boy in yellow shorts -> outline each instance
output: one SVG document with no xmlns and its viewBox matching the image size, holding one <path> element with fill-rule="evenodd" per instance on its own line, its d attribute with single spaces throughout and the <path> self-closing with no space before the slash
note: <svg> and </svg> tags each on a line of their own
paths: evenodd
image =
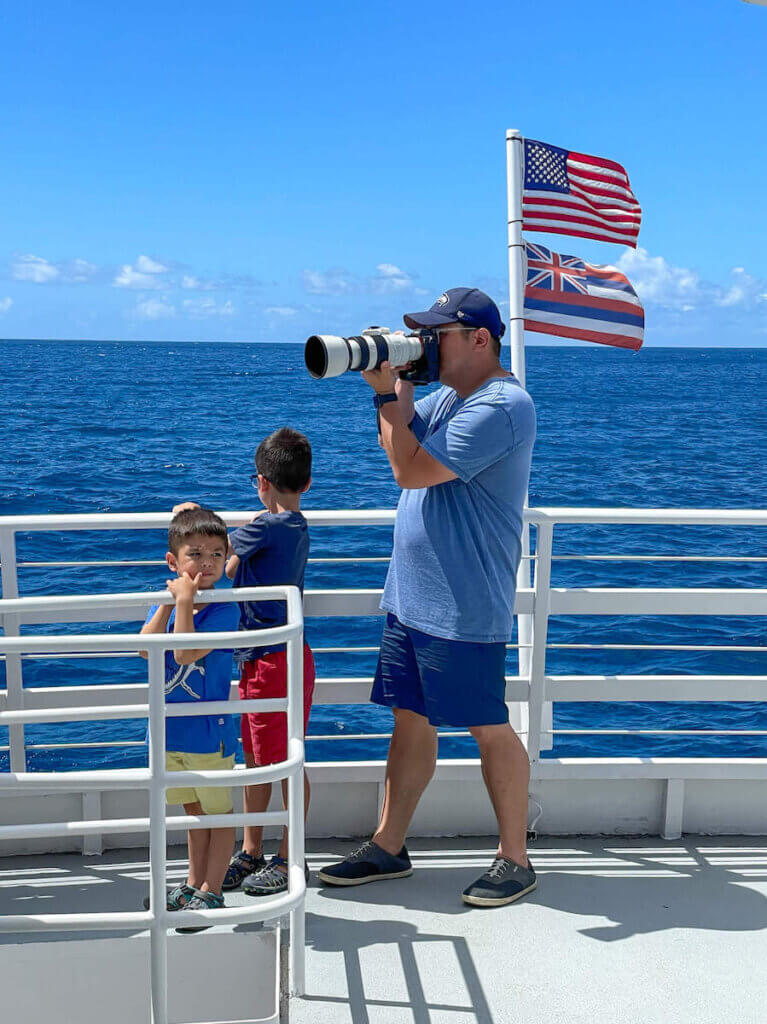
<svg viewBox="0 0 767 1024">
<path fill-rule="evenodd" d="M 166 581 L 176 604 L 152 607 L 141 633 L 194 633 L 236 631 L 239 623 L 239 607 L 234 603 L 194 604 L 197 591 L 213 588 L 224 572 L 228 543 L 226 526 L 221 518 L 208 509 L 195 508 L 179 511 L 170 523 L 166 562 L 177 578 Z M 166 766 L 168 771 L 233 769 L 237 735 L 233 716 L 202 715 L 166 718 Z M 224 906 L 221 886 L 234 848 L 235 828 L 189 829 L 188 834 L 189 870 L 187 881 L 171 889 L 167 898 L 168 910 L 218 909 Z M 233 650 L 205 648 L 201 639 L 201 649 L 165 651 L 165 694 L 167 703 L 229 700 L 233 668 Z M 167 803 L 182 804 L 188 815 L 232 813 L 233 805 L 229 787 L 168 788 Z M 178 931 L 197 931 L 201 928 L 179 928 Z"/>
</svg>

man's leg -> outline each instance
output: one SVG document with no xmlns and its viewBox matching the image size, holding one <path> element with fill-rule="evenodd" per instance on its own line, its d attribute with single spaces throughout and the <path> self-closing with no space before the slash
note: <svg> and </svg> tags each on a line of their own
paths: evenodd
<svg viewBox="0 0 767 1024">
<path fill-rule="evenodd" d="M 483 777 L 497 817 L 500 836 L 497 856 L 489 870 L 464 889 L 461 899 L 470 906 L 495 907 L 514 903 L 537 888 L 537 878 L 526 854 L 527 796 L 529 777 L 529 761 L 522 743 L 507 723 L 470 727 L 470 731 L 476 740 L 480 750 Z"/>
<path fill-rule="evenodd" d="M 498 821 L 499 831 L 498 855 L 511 860 L 523 867 L 528 865 L 526 849 L 528 788 L 530 772 L 528 756 L 522 743 L 509 723 L 471 727 L 469 730 L 479 746 L 483 777 Z"/>
<path fill-rule="evenodd" d="M 393 708 L 394 726 L 387 759 L 384 799 L 379 825 L 371 840 L 364 843 L 340 862 L 321 869 L 318 875 L 321 881 L 331 885 L 357 885 L 372 881 L 407 877 L 413 872 L 407 851 L 403 852 L 404 841 L 416 806 L 434 771 L 437 752 L 437 732 L 427 718 L 418 665 L 410 632 L 390 613 L 386 618 L 371 698 L 373 703 Z"/>
<path fill-rule="evenodd" d="M 388 753 L 383 807 L 379 825 L 373 837 L 375 843 L 391 854 L 398 854 L 404 844 L 407 831 L 419 800 L 434 772 L 437 755 L 437 731 L 429 722 L 427 718 L 410 710 L 394 708 L 395 723 Z"/>
<path fill-rule="evenodd" d="M 331 885 L 357 885 L 378 880 L 405 878 L 412 874 L 412 866 L 408 855 L 403 850 L 406 835 L 416 806 L 434 771 L 437 752 L 437 733 L 426 717 L 407 709 L 398 708 L 394 710 L 395 722 L 387 760 L 384 801 L 379 825 L 371 841 L 364 843 L 340 862 L 321 869 L 318 874 L 319 880 Z"/>
</svg>

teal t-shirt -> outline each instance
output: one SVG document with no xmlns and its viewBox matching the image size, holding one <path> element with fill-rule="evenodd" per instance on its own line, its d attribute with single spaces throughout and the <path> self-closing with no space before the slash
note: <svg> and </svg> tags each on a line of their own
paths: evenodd
<svg viewBox="0 0 767 1024">
<path fill-rule="evenodd" d="M 536 426 L 534 403 L 515 377 L 492 378 L 466 398 L 460 398 L 452 388 L 442 386 L 417 403 L 411 429 L 427 453 L 458 475 L 456 479 L 429 488 L 402 490 L 395 522 L 393 553 L 380 606 L 408 626 L 441 638 L 478 642 L 505 642 L 511 637 L 517 570 L 520 560 L 524 502 L 527 491 Z"/>
</svg>

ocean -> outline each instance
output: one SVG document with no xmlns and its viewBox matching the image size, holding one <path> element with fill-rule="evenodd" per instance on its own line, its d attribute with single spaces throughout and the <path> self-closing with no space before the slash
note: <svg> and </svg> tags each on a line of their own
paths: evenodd
<svg viewBox="0 0 767 1024">
<path fill-rule="evenodd" d="M 0 514 L 165 510 L 187 498 L 220 509 L 257 509 L 258 499 L 249 482 L 256 445 L 266 434 L 286 424 L 308 433 L 314 448 L 314 480 L 303 506 L 308 509 L 394 508 L 399 493 L 376 437 L 370 392 L 355 374 L 322 383 L 308 377 L 299 345 L 34 342 L 0 342 Z M 531 506 L 760 508 L 767 504 L 767 466 L 763 454 L 767 425 L 767 350 L 648 348 L 636 354 L 596 347 L 530 347 L 527 354 L 528 387 L 537 404 L 538 432 L 530 489 Z M 699 527 L 576 526 L 556 529 L 554 554 L 765 555 L 764 529 Z M 753 618 L 560 617 L 550 622 L 550 642 L 564 644 L 765 645 L 763 621 Z M 553 717 L 558 729 L 767 729 L 764 703 L 615 703 L 557 705 Z M 552 585 L 766 587 L 767 562 L 593 562 L 558 560 L 554 564 Z M 29 770 L 145 764 L 142 723 L 129 721 L 27 727 Z M 604 673 L 767 673 L 767 652 L 633 651 L 552 649 L 546 665 L 551 674 Z M 767 736 L 560 736 L 548 756 L 767 756 Z M 19 561 L 162 560 L 166 547 L 162 531 L 21 535 L 17 538 Z M 339 739 L 307 741 L 307 759 L 385 758 L 386 740 L 345 738 L 350 734 L 387 732 L 390 712 L 373 707 L 324 705 L 313 709 L 309 734 Z M 166 575 L 162 566 L 114 568 L 19 568 L 21 595 L 162 589 Z M 137 659 L 35 660 L 23 662 L 26 686 L 123 683 L 145 679 L 145 664 Z M 387 556 L 391 545 L 390 528 L 314 528 L 311 557 Z M 376 646 L 381 619 L 309 619 L 306 636 L 313 646 Z M 370 562 L 359 566 L 310 564 L 306 587 L 381 587 L 386 565 Z M 318 654 L 318 675 L 373 675 L 374 653 Z M 440 756 L 471 756 L 476 749 L 470 738 L 441 738 Z M 114 742 L 127 745 L 59 750 L 54 744 Z M 0 750 L 0 769 L 8 769 L 8 753 Z"/>
</svg>

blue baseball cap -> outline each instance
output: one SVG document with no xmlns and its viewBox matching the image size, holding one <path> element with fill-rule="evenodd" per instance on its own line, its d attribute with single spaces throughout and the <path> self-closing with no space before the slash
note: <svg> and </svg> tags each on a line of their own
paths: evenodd
<svg viewBox="0 0 767 1024">
<path fill-rule="evenodd" d="M 404 322 L 408 328 L 435 327 L 452 323 L 458 323 L 473 328 L 486 328 L 496 338 L 500 339 L 505 332 L 505 326 L 497 306 L 490 297 L 477 288 L 454 288 L 443 292 L 428 311 L 404 315 Z"/>
</svg>

